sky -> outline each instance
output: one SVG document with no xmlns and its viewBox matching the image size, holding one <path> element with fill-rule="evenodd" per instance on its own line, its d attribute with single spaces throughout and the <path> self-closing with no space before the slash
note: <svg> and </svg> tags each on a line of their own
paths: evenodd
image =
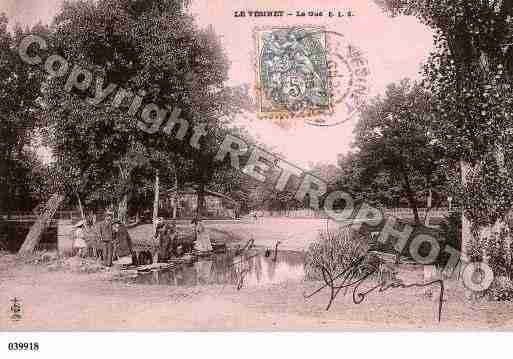
<svg viewBox="0 0 513 359">
<path fill-rule="evenodd" d="M 362 50 L 369 64 L 371 75 L 367 78 L 370 89 L 369 98 L 383 93 L 387 85 L 405 78 L 418 78 L 422 63 L 426 60 L 433 46 L 433 36 L 431 31 L 412 17 L 389 18 L 370 0 L 318 0 L 317 5 L 311 0 L 193 0 L 190 11 L 201 27 L 212 26 L 219 36 L 231 63 L 228 85 L 249 84 L 252 89 L 255 84 L 255 45 L 253 39 L 253 30 L 257 27 L 266 27 L 290 25 L 321 25 L 332 31 L 342 33 L 349 42 Z M 353 137 L 352 132 L 358 116 L 340 125 L 331 127 L 317 127 L 295 120 L 294 125 L 283 128 L 266 119 L 258 119 L 252 114 L 248 114 L 240 120 L 258 139 L 282 154 L 290 161 L 305 168 L 311 163 L 336 163 L 337 154 L 349 151 Z M 41 21 L 47 24 L 57 11 L 62 0 L 0 0 L 0 12 L 6 12 L 11 21 L 31 25 Z M 308 17 L 303 18 L 291 17 L 280 18 L 272 17 L 234 17 L 234 11 L 253 10 L 259 11 L 270 10 L 298 11 L 344 11 L 351 10 L 354 16 L 350 18 Z"/>
</svg>

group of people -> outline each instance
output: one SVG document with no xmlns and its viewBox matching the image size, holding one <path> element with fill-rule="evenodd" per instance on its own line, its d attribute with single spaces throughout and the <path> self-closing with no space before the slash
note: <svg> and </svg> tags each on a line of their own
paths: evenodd
<svg viewBox="0 0 513 359">
<path fill-rule="evenodd" d="M 109 267 L 112 266 L 113 259 L 116 258 L 131 255 L 133 264 L 137 261 L 136 255 L 133 249 L 131 238 L 125 225 L 117 220 L 113 220 L 113 212 L 107 211 L 105 214 L 104 220 L 96 224 L 96 226 L 91 226 L 94 228 L 92 236 L 86 236 L 86 229 L 87 223 L 84 219 L 75 225 L 73 247 L 79 257 L 91 256 L 101 258 L 104 265 Z"/>
<path fill-rule="evenodd" d="M 122 257 L 131 255 L 133 264 L 139 264 L 138 258 L 134 250 L 132 240 L 125 225 L 117 220 L 113 220 L 113 212 L 107 211 L 105 214 L 104 220 L 93 226 L 92 236 L 86 234 L 92 232 L 87 230 L 88 223 L 84 220 L 78 222 L 75 226 L 73 242 L 73 247 L 76 255 L 81 257 L 90 256 L 102 259 L 102 263 L 108 267 L 112 266 L 114 258 Z M 208 252 L 212 250 L 209 233 L 200 219 L 193 219 L 191 222 L 193 236 L 178 236 L 175 221 L 168 223 L 161 218 L 156 218 L 156 230 L 152 240 L 155 245 L 157 258 L 157 262 L 165 262 L 173 257 L 177 257 L 195 250 L 199 252 Z"/>
<path fill-rule="evenodd" d="M 176 257 L 195 250 L 198 252 L 208 252 L 212 251 L 212 246 L 209 233 L 200 219 L 193 219 L 191 222 L 193 237 L 187 236 L 178 237 L 175 222 L 167 223 L 162 218 L 158 218 L 156 224 L 156 232 L 154 236 L 155 240 L 158 244 L 158 261 L 163 262 L 168 261 L 172 255 Z"/>
</svg>

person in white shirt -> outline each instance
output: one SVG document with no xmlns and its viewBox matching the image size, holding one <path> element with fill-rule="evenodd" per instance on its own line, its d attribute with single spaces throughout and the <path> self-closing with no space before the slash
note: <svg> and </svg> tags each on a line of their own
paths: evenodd
<svg viewBox="0 0 513 359">
<path fill-rule="evenodd" d="M 194 245 L 194 249 L 200 252 L 208 252 L 213 250 L 210 239 L 210 235 L 208 229 L 204 225 L 200 219 L 196 219 L 191 222 L 195 225 L 195 234 L 196 240 Z"/>
<path fill-rule="evenodd" d="M 85 222 L 86 221 L 82 220 L 75 224 L 74 236 L 73 241 L 73 248 L 74 252 L 76 249 L 76 255 L 80 257 L 84 257 L 86 253 L 87 243 L 86 245 L 85 236 Z"/>
</svg>

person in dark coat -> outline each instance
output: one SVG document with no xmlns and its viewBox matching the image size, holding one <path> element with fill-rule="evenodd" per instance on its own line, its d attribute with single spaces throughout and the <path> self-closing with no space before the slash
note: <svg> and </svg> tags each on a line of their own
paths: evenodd
<svg viewBox="0 0 513 359">
<path fill-rule="evenodd" d="M 159 218 L 157 221 L 157 225 L 156 232 L 155 236 L 159 244 L 158 255 L 158 262 L 164 262 L 169 260 L 174 250 L 175 241 L 176 237 L 176 227 L 175 223 L 170 224 L 164 223 L 163 219 Z"/>
<path fill-rule="evenodd" d="M 114 236 L 113 241 L 114 253 L 114 257 L 117 258 L 130 255 L 132 258 L 132 264 L 137 265 L 137 257 L 133 249 L 132 240 L 129 234 L 128 229 L 124 224 L 117 220 L 113 222 L 113 232 Z"/>
<path fill-rule="evenodd" d="M 113 213 L 110 211 L 106 211 L 104 220 L 99 224 L 98 229 L 98 233 L 100 241 L 102 244 L 102 254 L 103 264 L 108 267 L 112 267 L 113 253 L 113 228 L 112 219 Z"/>
</svg>

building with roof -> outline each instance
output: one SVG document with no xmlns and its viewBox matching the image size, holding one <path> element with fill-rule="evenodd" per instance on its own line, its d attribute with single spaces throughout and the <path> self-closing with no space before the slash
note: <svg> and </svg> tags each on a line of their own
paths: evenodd
<svg viewBox="0 0 513 359">
<path fill-rule="evenodd" d="M 194 189 L 188 189 L 176 192 L 175 188 L 161 192 L 159 199 L 159 215 L 169 218 L 173 217 L 173 210 L 176 202 L 176 218 L 193 218 L 197 216 L 198 192 Z M 224 194 L 206 189 L 204 192 L 204 201 L 205 205 L 203 217 L 215 219 L 232 219 L 237 217 L 240 207 L 239 202 Z"/>
</svg>

